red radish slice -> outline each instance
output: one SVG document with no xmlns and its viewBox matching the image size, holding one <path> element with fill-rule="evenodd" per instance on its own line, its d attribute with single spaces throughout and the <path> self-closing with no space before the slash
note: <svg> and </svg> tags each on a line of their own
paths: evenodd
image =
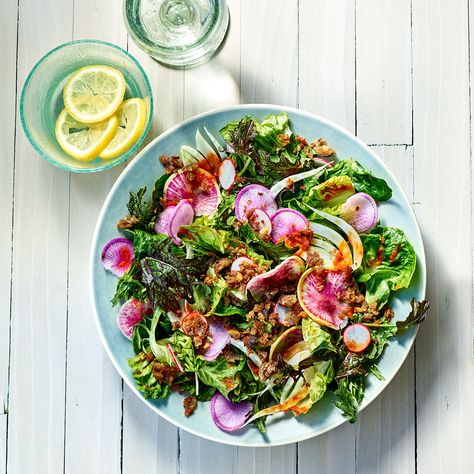
<svg viewBox="0 0 474 474">
<path fill-rule="evenodd" d="M 180 372 L 184 372 L 184 370 L 180 363 L 171 346 L 168 342 L 165 345 L 172 358 L 174 363 Z"/>
<path fill-rule="evenodd" d="M 231 271 L 240 271 L 241 264 L 244 262 L 245 262 L 249 264 L 253 264 L 253 262 L 250 258 L 242 256 L 243 257 L 238 257 L 238 258 L 234 260 L 230 268 Z"/>
<path fill-rule="evenodd" d="M 288 307 L 286 307 L 278 303 L 276 303 L 274 307 L 274 313 L 278 314 L 278 320 L 280 324 L 285 325 L 287 315 L 292 311 L 292 309 Z"/>
<path fill-rule="evenodd" d="M 170 221 L 172 216 L 174 215 L 174 211 L 177 206 L 170 205 L 161 212 L 156 222 L 154 229 L 156 233 L 160 233 L 170 235 L 169 226 Z"/>
<path fill-rule="evenodd" d="M 268 189 L 263 186 L 256 184 L 250 184 L 252 185 L 245 186 L 237 195 L 235 203 L 235 211 L 237 219 L 242 221 L 246 221 L 246 216 L 249 211 L 256 208 L 264 210 L 269 215 L 273 214 L 278 208 L 276 203 L 274 197 Z"/>
<path fill-rule="evenodd" d="M 117 319 L 118 325 L 121 331 L 124 336 L 131 340 L 132 338 L 134 325 L 141 321 L 143 318 L 143 314 L 145 311 L 145 305 L 142 301 L 132 298 L 125 302 L 120 309 Z"/>
<path fill-rule="evenodd" d="M 219 181 L 223 189 L 230 190 L 235 182 L 236 177 L 237 175 L 233 161 L 230 159 L 225 159 L 221 164 L 219 168 L 218 175 Z"/>
<path fill-rule="evenodd" d="M 305 267 L 305 263 L 299 256 L 291 256 L 271 270 L 260 275 L 255 276 L 247 283 L 246 290 L 251 293 L 251 294 L 256 301 L 263 299 L 268 292 L 274 290 L 278 290 L 283 286 L 298 280 L 304 271 Z"/>
<path fill-rule="evenodd" d="M 120 278 L 130 269 L 134 256 L 134 250 L 132 242 L 128 239 L 124 238 L 115 238 L 108 242 L 104 247 L 102 251 L 101 258 L 102 264 L 104 268 Z"/>
<path fill-rule="evenodd" d="M 370 345 L 371 339 L 371 335 L 369 329 L 365 325 L 357 323 L 349 326 L 344 330 L 343 334 L 343 338 L 344 344 L 348 350 L 355 353 L 359 353 L 363 351 Z"/>
<path fill-rule="evenodd" d="M 333 167 L 334 165 L 333 161 L 329 160 L 325 158 L 319 157 L 313 157 L 313 159 L 314 161 L 322 166 L 324 165 L 328 165 L 328 167 Z"/>
<path fill-rule="evenodd" d="M 305 312 L 315 321 L 321 325 L 335 329 L 339 329 L 345 326 L 348 322 L 348 318 L 352 313 L 352 307 L 343 301 L 339 301 L 338 296 L 353 284 L 352 276 L 344 271 L 322 270 L 316 267 L 308 270 L 304 273 L 299 282 L 297 290 L 298 298 L 300 304 Z"/>
<path fill-rule="evenodd" d="M 224 323 L 220 321 L 210 321 L 209 326 L 209 336 L 212 341 L 210 345 L 206 350 L 203 356 L 205 360 L 210 361 L 215 360 L 230 341 L 230 336 L 227 332 L 225 328 Z"/>
<path fill-rule="evenodd" d="M 187 225 L 191 224 L 194 218 L 194 212 L 193 207 L 190 202 L 186 200 L 181 200 L 175 208 L 173 214 L 170 219 L 169 224 L 169 234 L 177 245 L 181 244 L 181 240 L 178 236 L 181 227 Z"/>
<path fill-rule="evenodd" d="M 272 229 L 271 237 L 274 243 L 276 243 L 288 236 L 294 233 L 308 229 L 309 223 L 305 216 L 299 212 L 292 209 L 282 208 L 275 212 L 271 217 Z"/>
<path fill-rule="evenodd" d="M 220 200 L 220 192 L 215 178 L 208 172 L 200 168 L 193 170 L 181 170 L 171 175 L 165 184 L 164 191 L 164 198 L 167 206 L 178 204 L 181 200 L 186 199 L 191 200 L 196 216 L 209 215 L 216 211 Z"/>
<path fill-rule="evenodd" d="M 378 218 L 378 211 L 376 202 L 371 196 L 365 193 L 356 193 L 347 199 L 347 200 L 342 206 L 341 214 L 340 216 L 353 227 L 359 233 L 365 233 L 371 230 L 377 224 Z"/>
<path fill-rule="evenodd" d="M 223 395 L 219 392 L 216 392 L 211 399 L 210 409 L 211 411 L 211 416 L 214 422 L 221 430 L 230 432 L 235 431 L 243 427 L 250 415 L 253 407 L 252 403 L 247 401 L 245 402 L 234 403 L 230 401 Z"/>
<path fill-rule="evenodd" d="M 258 236 L 263 237 L 270 235 L 272 231 L 272 222 L 270 217 L 265 211 L 261 209 L 255 208 L 247 212 L 246 217 L 250 226 Z"/>
<path fill-rule="evenodd" d="M 269 356 L 269 360 L 272 361 L 276 360 L 277 356 L 282 353 L 286 351 L 291 347 L 299 342 L 303 341 L 303 335 L 302 331 L 301 326 L 296 326 L 288 329 L 281 334 L 273 343 L 270 348 Z"/>
</svg>

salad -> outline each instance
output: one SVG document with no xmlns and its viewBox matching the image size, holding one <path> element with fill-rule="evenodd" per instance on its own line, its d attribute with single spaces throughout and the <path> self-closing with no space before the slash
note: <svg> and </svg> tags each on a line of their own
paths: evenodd
<svg viewBox="0 0 474 474">
<path fill-rule="evenodd" d="M 322 138 L 312 142 L 292 132 L 286 112 L 259 121 L 248 116 L 224 126 L 217 137 L 206 129 L 196 131 L 195 146 L 183 145 L 176 156 L 159 157 L 167 172 L 158 178 L 149 198 L 144 187 L 129 194 L 128 214 L 116 224 L 123 235 L 107 243 L 102 252 L 102 266 L 119 277 L 112 305 L 121 305 L 117 322 L 124 336 L 130 339 L 135 355 L 128 362 L 138 389 L 148 398 L 166 398 L 174 391 L 187 395 L 183 402 L 185 416 L 191 416 L 199 401 L 210 401 L 210 416 L 221 430 L 236 431 L 251 423 L 264 432 L 267 416 L 284 412 L 297 416 L 306 414 L 328 391 L 334 394 L 336 407 L 353 423 L 363 396 L 368 374 L 384 379 L 376 364 L 392 336 L 423 321 L 429 303 L 412 300 L 410 314 L 394 317 L 389 297 L 400 288 L 408 288 L 416 267 L 416 253 L 402 230 L 379 220 L 377 202 L 390 200 L 392 192 L 385 180 L 377 177 L 352 158 L 339 159 L 334 149 Z"/>
</svg>

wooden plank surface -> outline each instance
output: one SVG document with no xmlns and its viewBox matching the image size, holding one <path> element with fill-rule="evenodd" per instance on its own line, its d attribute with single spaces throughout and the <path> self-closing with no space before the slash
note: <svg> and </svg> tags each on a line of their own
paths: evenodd
<svg viewBox="0 0 474 474">
<path fill-rule="evenodd" d="M 0 62 L 2 66 L 0 70 L 0 110 L 4 119 L 4 123 L 0 130 L 0 187 L 3 191 L 3 203 L 0 207 L 0 220 L 3 224 L 3 231 L 0 235 L 0 377 L 0 473 L 6 464 L 7 421 L 9 382 L 10 342 L 11 279 L 13 214 L 13 203 L 14 199 L 13 180 L 15 153 L 16 90 L 17 58 L 17 22 L 10 20 L 18 16 L 18 5 L 16 1 L 10 0 L 0 6 L 0 39 L 2 44 L 9 45 L 0 52 Z"/>
<path fill-rule="evenodd" d="M 13 253 L 10 389 L 8 421 L 8 451 L 7 470 L 12 473 L 54 473 L 63 471 L 64 457 L 65 375 L 68 261 L 69 175 L 49 164 L 32 149 L 17 120 L 16 138 L 15 199 Z M 20 2 L 18 48 L 18 92 L 20 92 L 28 72 L 40 57 L 59 43 L 72 40 L 72 1 L 55 0 L 41 3 Z"/>
<path fill-rule="evenodd" d="M 346 0 L 335 3 L 328 0 L 230 1 L 231 29 L 221 52 L 209 62 L 195 69 L 175 70 L 161 66 L 139 50 L 125 33 L 121 10 L 113 0 L 43 0 L 36 2 L 9 0 L 0 4 L 1 65 L 0 90 L 3 124 L 0 130 L 0 188 L 4 192 L 1 203 L 0 270 L 0 472 L 17 473 L 95 472 L 211 473 L 402 473 L 469 472 L 474 464 L 474 424 L 474 367 L 472 345 L 473 220 L 471 119 L 473 111 L 471 63 L 474 55 L 472 31 L 474 4 L 467 2 Z M 179 430 L 150 411 L 121 382 L 100 345 L 90 313 L 87 292 L 87 254 L 95 220 L 104 198 L 122 168 L 91 176 L 71 176 L 49 165 L 30 148 L 14 110 L 26 75 L 37 60 L 52 47 L 74 38 L 101 38 L 129 48 L 149 74 L 155 97 L 155 114 L 150 139 L 185 118 L 210 109 L 241 102 L 263 102 L 297 106 L 332 119 L 370 143 L 383 145 L 374 148 L 402 184 L 420 219 L 428 257 L 428 291 L 432 306 L 431 316 L 419 332 L 416 347 L 388 388 L 361 414 L 356 425 L 345 424 L 317 438 L 305 442 L 272 449 L 233 448 L 202 440 Z M 8 415 L 1 410 L 8 399 Z M 19 12 L 17 45 L 17 7 Z"/>
<path fill-rule="evenodd" d="M 472 421 L 474 417 L 474 369 L 472 343 L 472 191 L 470 154 L 471 150 L 469 62 L 468 37 L 468 2 L 435 2 L 421 0 L 413 3 L 414 97 L 415 198 L 417 215 L 422 229 L 428 265 L 428 296 L 432 307 L 430 319 L 419 330 L 416 348 L 417 468 L 419 473 L 445 472 L 470 472 L 474 463 L 474 433 Z"/>
</svg>

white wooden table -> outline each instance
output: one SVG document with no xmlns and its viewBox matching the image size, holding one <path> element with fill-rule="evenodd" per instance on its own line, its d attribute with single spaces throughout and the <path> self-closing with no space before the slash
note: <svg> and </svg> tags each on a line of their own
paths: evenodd
<svg viewBox="0 0 474 474">
<path fill-rule="evenodd" d="M 229 0 L 231 23 L 226 43 L 216 58 L 199 68 L 181 71 L 164 68 L 143 54 L 126 35 L 119 0 L 0 0 L 0 223 L 0 470 L 10 474 L 37 473 L 254 473 L 474 473 L 474 373 L 472 327 L 473 189 L 472 168 L 473 56 L 474 0 Z M 93 228 L 103 200 L 123 167 L 89 176 L 66 173 L 48 164 L 33 151 L 21 129 L 18 111 L 19 97 L 26 75 L 40 57 L 60 43 L 81 38 L 96 38 L 114 42 L 134 53 L 146 70 L 154 88 L 156 112 L 149 139 L 189 116 L 224 105 L 257 102 L 296 106 L 330 118 L 370 144 L 394 171 L 412 201 L 422 229 L 428 259 L 428 294 L 432 307 L 430 317 L 419 332 L 415 348 L 390 386 L 360 415 L 357 424 L 346 424 L 318 438 L 274 449 L 240 449 L 205 441 L 179 430 L 149 411 L 124 385 L 107 358 L 95 330 L 88 294 L 88 255 Z"/>
</svg>

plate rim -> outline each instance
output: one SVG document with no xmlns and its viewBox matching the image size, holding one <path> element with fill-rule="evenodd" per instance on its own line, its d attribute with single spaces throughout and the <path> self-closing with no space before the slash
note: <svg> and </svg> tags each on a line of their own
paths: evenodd
<svg viewBox="0 0 474 474">
<path fill-rule="evenodd" d="M 348 130 L 326 118 L 314 113 L 294 107 L 275 104 L 245 103 L 222 107 L 194 115 L 174 125 L 157 136 L 146 145 L 125 168 L 117 178 L 104 201 L 97 219 L 91 243 L 89 259 L 89 295 L 94 319 L 101 343 L 114 367 L 122 379 L 136 396 L 153 411 L 173 425 L 201 438 L 223 444 L 242 447 L 266 448 L 281 446 L 299 442 L 314 438 L 334 429 L 348 421 L 342 418 L 337 420 L 317 433 L 306 433 L 283 441 L 271 442 L 251 442 L 244 443 L 230 439 L 220 439 L 214 436 L 201 433 L 170 417 L 162 410 L 143 397 L 143 395 L 128 378 L 116 361 L 109 346 L 106 341 L 104 332 L 99 320 L 98 311 L 94 296 L 94 280 L 95 250 L 98 244 L 98 235 L 105 212 L 116 190 L 139 161 L 157 141 L 161 141 L 176 131 L 192 122 L 215 114 L 250 108 L 273 112 L 277 110 L 303 116 L 312 120 L 316 120 L 330 127 L 361 146 L 384 170 L 397 184 L 406 203 L 415 224 L 415 230 L 419 237 L 421 245 L 420 253 L 417 257 L 417 265 L 424 270 L 418 286 L 424 299 L 426 295 L 426 257 L 423 239 L 418 220 L 408 196 L 396 177 L 381 158 L 364 142 Z M 418 327 L 416 325 L 406 347 L 406 355 L 395 364 L 395 368 L 390 377 L 385 379 L 385 383 L 379 386 L 370 400 L 364 398 L 357 412 L 358 416 L 368 405 L 374 401 L 391 382 L 398 372 L 408 356 L 418 333 Z"/>
</svg>

